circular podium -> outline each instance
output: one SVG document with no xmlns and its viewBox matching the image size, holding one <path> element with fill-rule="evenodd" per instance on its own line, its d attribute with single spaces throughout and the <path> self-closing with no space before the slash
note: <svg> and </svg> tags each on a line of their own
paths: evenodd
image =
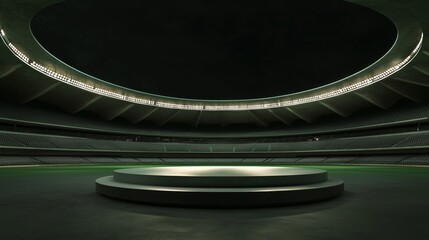
<svg viewBox="0 0 429 240">
<path fill-rule="evenodd" d="M 113 176 L 102 177 L 96 180 L 96 191 L 103 195 L 117 199 L 150 204 L 189 207 L 216 207 L 229 208 L 264 207 L 306 203 L 328 199 L 340 195 L 344 189 L 344 181 L 328 179 L 327 170 L 287 167 L 244 166 L 181 166 L 179 167 L 152 167 L 115 170 Z"/>
</svg>

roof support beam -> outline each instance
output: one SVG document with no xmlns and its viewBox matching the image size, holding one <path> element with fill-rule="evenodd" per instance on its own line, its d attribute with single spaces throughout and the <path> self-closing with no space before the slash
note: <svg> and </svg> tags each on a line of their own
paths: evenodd
<svg viewBox="0 0 429 240">
<path fill-rule="evenodd" d="M 419 72 L 427 76 L 429 76 L 429 70 L 424 69 L 421 67 L 413 65 L 412 67 Z"/>
<path fill-rule="evenodd" d="M 112 120 L 121 115 L 129 109 L 135 105 L 131 103 L 129 104 L 127 104 L 117 109 L 113 110 L 112 109 L 110 113 L 103 114 L 105 115 L 103 117 L 107 120 Z"/>
<path fill-rule="evenodd" d="M 362 92 L 354 91 L 354 94 L 358 96 L 376 106 L 383 109 L 387 109 L 391 107 L 394 104 L 395 100 L 396 99 L 392 100 L 389 99 L 387 100 L 373 95 L 367 94 L 364 92 Z"/>
<path fill-rule="evenodd" d="M 158 110 L 158 108 L 154 108 L 146 112 L 144 112 L 141 116 L 134 120 L 131 121 L 134 123 L 138 123 L 144 120 L 150 116 L 151 115 Z"/>
<path fill-rule="evenodd" d="M 267 127 L 268 124 L 266 123 L 258 117 L 253 113 L 250 111 L 248 111 L 248 112 L 255 121 L 256 124 L 261 127 Z"/>
<path fill-rule="evenodd" d="M 6 67 L 3 68 L 7 69 L 5 71 L 0 73 L 0 79 L 1 79 L 11 74 L 23 66 L 23 64 L 16 64 L 18 65 L 14 65 L 8 68 Z"/>
<path fill-rule="evenodd" d="M 164 126 L 166 124 L 178 114 L 180 110 L 170 110 L 174 112 L 171 115 L 161 122 L 158 123 L 159 126 Z"/>
<path fill-rule="evenodd" d="M 291 107 L 286 107 L 287 110 L 299 118 L 309 123 L 313 122 L 314 119 L 310 118 L 309 116 L 305 116 L 304 114 L 299 113 L 295 110 L 290 108 Z"/>
<path fill-rule="evenodd" d="M 199 125 L 202 113 L 202 111 L 199 111 L 198 115 L 193 125 L 196 129 Z"/>
<path fill-rule="evenodd" d="M 101 96 L 97 95 L 93 97 L 93 98 L 77 107 L 75 109 L 71 110 L 71 113 L 77 113 L 84 110 L 85 109 L 103 97 Z"/>
<path fill-rule="evenodd" d="M 401 77 L 394 77 L 391 79 L 395 79 L 394 80 L 403 82 L 413 84 L 422 86 L 427 87 L 429 87 L 429 78 L 427 82 L 418 81 L 414 81 L 410 79 Z"/>
<path fill-rule="evenodd" d="M 284 118 L 279 115 L 280 114 L 275 113 L 272 109 L 268 109 L 268 112 L 274 116 L 274 117 L 287 125 L 289 125 L 293 122 L 292 121 L 288 121 Z"/>
<path fill-rule="evenodd" d="M 326 103 L 322 101 L 318 102 L 323 106 L 339 115 L 345 117 L 350 115 L 350 113 L 348 112 L 346 112 L 330 104 Z"/>
<path fill-rule="evenodd" d="M 60 83 L 62 82 L 57 82 L 48 87 L 39 91 L 39 92 L 34 93 L 33 95 L 29 96 L 21 101 L 22 103 L 26 103 L 31 101 L 47 93 L 62 84 Z"/>
<path fill-rule="evenodd" d="M 422 102 L 423 100 L 428 98 L 427 93 L 424 89 L 420 88 L 422 87 L 417 85 L 403 82 L 395 81 L 387 81 L 385 82 L 381 82 L 381 84 L 388 88 L 404 97 L 416 102 Z"/>
</svg>

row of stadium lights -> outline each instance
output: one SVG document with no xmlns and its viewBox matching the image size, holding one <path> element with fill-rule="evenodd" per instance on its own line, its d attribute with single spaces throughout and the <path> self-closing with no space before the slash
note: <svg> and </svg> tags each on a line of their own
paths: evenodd
<svg viewBox="0 0 429 240">
<path fill-rule="evenodd" d="M 423 42 L 423 32 L 421 36 L 419 43 L 409 56 L 399 63 L 383 72 L 374 76 L 353 84 L 328 92 L 320 94 L 314 96 L 276 102 L 275 103 L 251 104 L 208 105 L 191 103 L 185 104 L 181 104 L 148 99 L 130 96 L 104 89 L 76 80 L 71 77 L 63 75 L 43 66 L 32 60 L 15 47 L 7 38 L 4 30 L 0 29 L 2 39 L 13 53 L 22 61 L 36 70 L 48 76 L 57 80 L 76 87 L 101 95 L 126 101 L 138 104 L 154 106 L 166 108 L 186 110 L 213 111 L 230 111 L 249 110 L 268 109 L 272 108 L 285 107 L 318 101 L 336 96 L 365 87 L 381 80 L 393 74 L 398 71 L 411 61 L 413 57 L 417 54 L 421 47 Z"/>
</svg>

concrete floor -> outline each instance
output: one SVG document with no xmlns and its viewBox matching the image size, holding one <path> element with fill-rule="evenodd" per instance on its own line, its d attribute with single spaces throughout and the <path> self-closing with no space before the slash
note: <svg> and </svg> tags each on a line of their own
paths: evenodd
<svg viewBox="0 0 429 240">
<path fill-rule="evenodd" d="M 328 201 L 304 205 L 277 208 L 255 209 L 188 209 L 148 206 L 114 200 L 97 195 L 94 190 L 94 180 L 99 177 L 110 175 L 113 169 L 122 168 L 131 166 L 64 166 L 60 167 L 0 168 L 0 240 L 15 239 L 151 239 L 220 239 L 224 240 L 259 239 L 421 239 L 425 239 L 429 234 L 429 168 L 360 166 L 317 166 L 318 168 L 327 169 L 330 177 L 340 178 L 345 181 L 346 191 L 342 196 Z"/>
</svg>

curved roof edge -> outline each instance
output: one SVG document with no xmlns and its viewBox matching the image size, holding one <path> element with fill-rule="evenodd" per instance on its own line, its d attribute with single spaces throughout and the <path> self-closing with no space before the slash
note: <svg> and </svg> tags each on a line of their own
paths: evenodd
<svg viewBox="0 0 429 240">
<path fill-rule="evenodd" d="M 367 87 L 396 73 L 408 64 L 417 54 L 423 43 L 423 33 L 419 25 L 411 16 L 404 16 L 404 10 L 388 3 L 379 5 L 370 4 L 359 1 L 354 2 L 371 8 L 384 14 L 392 20 L 398 29 L 398 36 L 397 40 L 390 50 L 379 60 L 361 71 L 331 84 L 301 92 L 277 97 L 249 100 L 214 101 L 210 100 L 194 100 L 174 98 L 153 95 L 128 89 L 105 82 L 81 72 L 67 65 L 51 55 L 37 42 L 28 27 L 9 27 L 12 22 L 19 22 L 28 25 L 35 13 L 48 5 L 58 2 L 58 0 L 44 0 L 36 1 L 29 7 L 17 2 L 6 4 L 12 0 L 5 0 L 3 11 L 7 12 L 1 20 L 1 39 L 16 57 L 35 70 L 53 79 L 95 94 L 135 104 L 171 109 L 205 111 L 241 111 L 269 109 L 306 104 L 332 98 Z M 6 14 L 11 7 L 21 7 L 21 14 Z"/>
</svg>

